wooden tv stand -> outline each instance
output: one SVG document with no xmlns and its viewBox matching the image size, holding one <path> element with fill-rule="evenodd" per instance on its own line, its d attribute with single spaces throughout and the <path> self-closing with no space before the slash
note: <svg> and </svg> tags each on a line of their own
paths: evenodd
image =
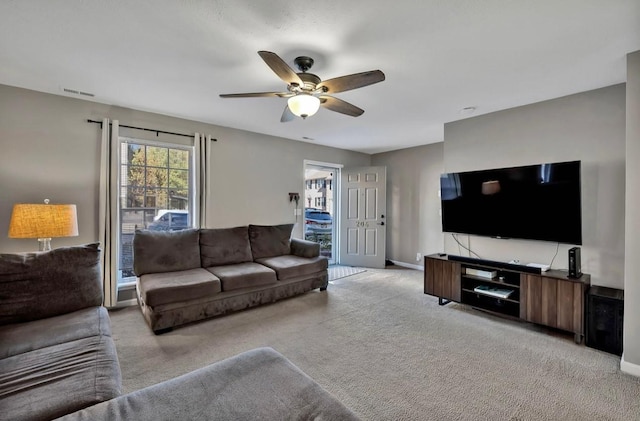
<svg viewBox="0 0 640 421">
<path fill-rule="evenodd" d="M 584 306 L 586 293 L 590 284 L 590 275 L 584 274 L 579 278 L 569 278 L 566 272 L 554 270 L 542 272 L 538 269 L 519 265 L 453 256 L 435 254 L 424 257 L 424 293 L 438 297 L 440 306 L 452 301 L 461 303 L 490 312 L 574 333 L 575 343 L 581 343 L 584 336 Z"/>
</svg>

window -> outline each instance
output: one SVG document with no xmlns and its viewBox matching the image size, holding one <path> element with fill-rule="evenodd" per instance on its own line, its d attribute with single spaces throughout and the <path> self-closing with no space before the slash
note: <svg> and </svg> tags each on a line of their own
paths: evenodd
<svg viewBox="0 0 640 421">
<path fill-rule="evenodd" d="M 132 240 L 136 229 L 146 229 L 164 231 L 170 231 L 190 228 L 193 224 L 193 147 L 158 143 L 120 137 L 119 207 L 118 212 L 119 217 L 118 274 L 118 286 L 134 282 Z"/>
</svg>

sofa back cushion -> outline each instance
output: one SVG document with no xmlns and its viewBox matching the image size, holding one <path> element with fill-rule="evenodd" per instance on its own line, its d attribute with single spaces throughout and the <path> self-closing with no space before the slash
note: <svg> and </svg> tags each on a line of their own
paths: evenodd
<svg viewBox="0 0 640 421">
<path fill-rule="evenodd" d="M 151 273 L 167 272 L 187 270 L 201 267 L 199 241 L 199 229 L 186 229 L 174 231 L 162 231 L 136 230 L 133 241 L 133 265 L 136 276 Z"/>
<path fill-rule="evenodd" d="M 215 229 L 200 229 L 200 243 L 201 263 L 203 268 L 249 262 L 253 260 L 249 239 L 249 232 L 247 226 L 238 226 L 240 227 Z"/>
<path fill-rule="evenodd" d="M 290 240 L 293 224 L 283 224 L 279 225 L 268 226 L 256 225 L 249 225 L 249 236 L 253 258 L 256 259 L 290 254 Z"/>
<path fill-rule="evenodd" d="M 50 251 L 6 254 L 0 254 L 0 325 L 36 320 L 72 312 L 89 307 L 102 306 L 103 298 L 100 258 L 101 250 L 98 242 L 84 245 L 58 248 Z"/>
</svg>

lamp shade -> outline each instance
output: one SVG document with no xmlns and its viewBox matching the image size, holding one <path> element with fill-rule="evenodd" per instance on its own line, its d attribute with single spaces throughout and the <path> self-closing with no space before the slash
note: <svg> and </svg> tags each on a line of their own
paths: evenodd
<svg viewBox="0 0 640 421">
<path fill-rule="evenodd" d="M 70 204 L 15 204 L 13 208 L 9 229 L 9 238 L 49 238 L 78 236 L 78 231 L 76 205 Z"/>
<path fill-rule="evenodd" d="M 288 106 L 292 113 L 297 116 L 304 118 L 314 115 L 318 110 L 320 106 L 320 99 L 312 95 L 305 93 L 300 93 L 288 99 Z"/>
</svg>

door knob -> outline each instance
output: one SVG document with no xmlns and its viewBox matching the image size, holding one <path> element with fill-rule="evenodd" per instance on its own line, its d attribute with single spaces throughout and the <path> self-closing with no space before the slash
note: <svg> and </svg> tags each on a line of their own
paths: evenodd
<svg viewBox="0 0 640 421">
<path fill-rule="evenodd" d="M 378 225 L 384 225 L 386 224 L 382 221 L 383 222 L 379 222 Z"/>
</svg>

